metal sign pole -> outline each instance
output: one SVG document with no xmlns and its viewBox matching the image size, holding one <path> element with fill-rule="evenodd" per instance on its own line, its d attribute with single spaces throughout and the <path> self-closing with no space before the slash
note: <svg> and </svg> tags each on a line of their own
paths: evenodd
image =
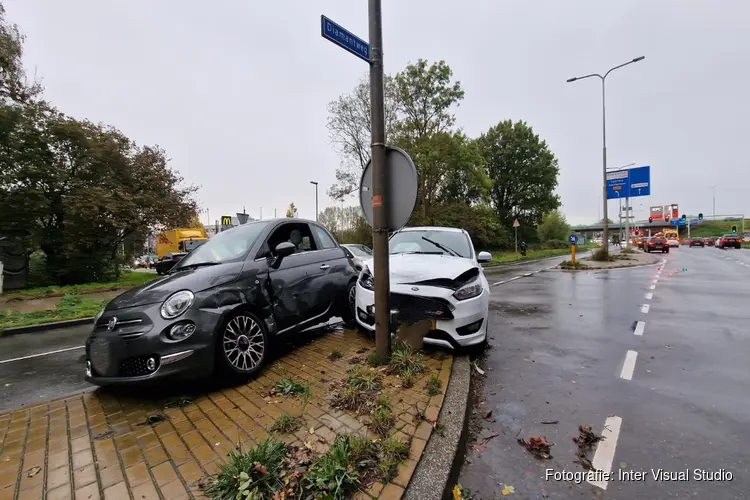
<svg viewBox="0 0 750 500">
<path fill-rule="evenodd" d="M 370 75 L 371 119 L 371 147 L 373 191 L 372 196 L 373 221 L 374 291 L 376 334 L 376 355 L 379 363 L 385 363 L 389 360 L 391 351 L 391 341 L 390 283 L 388 237 L 388 226 L 386 204 L 390 202 L 387 191 L 388 181 L 388 172 L 386 166 L 386 156 L 384 110 L 382 21 L 381 0 L 369 0 Z"/>
<path fill-rule="evenodd" d="M 625 220 L 625 231 L 626 245 L 626 249 L 630 249 L 630 237 L 629 239 L 630 231 L 629 221 L 630 217 L 630 204 L 629 197 L 625 197 L 625 203 L 626 207 L 625 208 L 626 213 Z"/>
</svg>

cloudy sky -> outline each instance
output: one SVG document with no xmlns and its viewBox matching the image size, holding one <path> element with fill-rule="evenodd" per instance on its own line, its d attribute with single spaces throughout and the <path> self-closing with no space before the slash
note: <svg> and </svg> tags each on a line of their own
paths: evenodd
<svg viewBox="0 0 750 500">
<path fill-rule="evenodd" d="M 750 161 L 746 152 L 750 130 L 750 36 L 747 31 L 750 3 L 746 0 L 507 1 L 503 0 L 384 0 L 385 71 L 394 72 L 419 58 L 448 61 L 467 93 L 456 113 L 460 127 L 475 136 L 503 119 L 524 119 L 548 142 L 560 161 L 559 191 L 569 222 L 589 222 L 601 215 L 601 93 L 597 79 L 565 84 L 566 78 L 599 72 L 643 54 L 646 60 L 613 72 L 607 80 L 608 158 L 611 166 L 633 163 L 652 166 L 652 196 L 633 200 L 636 216 L 645 216 L 649 205 L 678 203 L 684 212 L 710 214 L 715 184 L 717 214 L 750 213 Z M 137 142 L 165 147 L 174 165 L 188 181 L 202 186 L 199 197 L 211 220 L 246 209 L 254 217 L 270 217 L 294 201 L 303 217 L 314 218 L 314 180 L 320 181 L 320 208 L 332 203 L 325 194 L 339 162 L 325 128 L 327 103 L 350 89 L 368 71 L 365 63 L 320 37 L 320 14 L 324 14 L 367 40 L 367 2 L 363 0 L 279 0 L 272 2 L 229 0 L 5 0 L 8 17 L 27 34 L 26 65 L 45 85 L 47 98 L 68 114 L 115 125 Z M 616 202 L 610 202 L 611 217 L 616 213 Z"/>
</svg>

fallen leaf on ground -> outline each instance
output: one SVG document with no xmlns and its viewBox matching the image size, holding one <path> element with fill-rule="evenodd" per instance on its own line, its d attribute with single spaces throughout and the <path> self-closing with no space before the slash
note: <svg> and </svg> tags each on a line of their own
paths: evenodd
<svg viewBox="0 0 750 500">
<path fill-rule="evenodd" d="M 27 476 L 31 478 L 32 477 L 36 476 L 41 470 L 41 467 L 37 466 L 33 467 L 27 471 Z"/>
<path fill-rule="evenodd" d="M 453 500 L 462 500 L 462 493 L 460 485 L 456 484 L 453 489 L 452 491 L 453 495 Z"/>
<path fill-rule="evenodd" d="M 478 374 L 483 375 L 486 373 L 480 368 L 479 368 L 475 360 L 474 365 L 474 367 Z"/>
<path fill-rule="evenodd" d="M 486 419 L 489 419 L 492 415 L 492 410 L 490 410 L 485 414 L 484 418 Z"/>
<path fill-rule="evenodd" d="M 532 436 L 528 440 L 521 438 L 517 440 L 519 444 L 523 446 L 534 456 L 539 459 L 548 459 L 552 458 L 550 453 L 551 447 L 555 444 L 547 442 L 544 437 Z"/>
<path fill-rule="evenodd" d="M 513 493 L 514 493 L 514 488 L 513 486 L 505 485 L 501 493 L 503 496 L 507 496 Z"/>
<path fill-rule="evenodd" d="M 581 465 L 586 470 L 595 470 L 595 469 L 588 455 L 592 450 L 594 445 L 605 438 L 604 437 L 593 432 L 590 425 L 579 426 L 579 436 L 572 439 L 578 446 L 578 450 L 576 454 L 577 458 L 575 462 Z"/>
</svg>

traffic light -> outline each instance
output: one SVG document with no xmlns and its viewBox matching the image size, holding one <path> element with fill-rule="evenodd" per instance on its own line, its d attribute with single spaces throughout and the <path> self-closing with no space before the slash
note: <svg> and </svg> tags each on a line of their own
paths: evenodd
<svg viewBox="0 0 750 500">
<path fill-rule="evenodd" d="M 635 228 L 634 233 L 637 237 L 639 235 L 639 231 L 640 230 L 636 229 Z"/>
<path fill-rule="evenodd" d="M 686 214 L 682 214 L 681 218 L 684 223 L 686 220 Z"/>
<path fill-rule="evenodd" d="M 731 228 L 731 232 L 733 233 L 737 233 L 737 226 L 735 225 L 734 224 Z"/>
<path fill-rule="evenodd" d="M 704 214 L 700 213 L 698 215 L 698 220 L 701 221 L 703 220 L 703 215 Z"/>
<path fill-rule="evenodd" d="M 670 216 L 669 215 L 665 215 L 664 218 L 665 222 L 669 222 L 670 218 Z"/>
<path fill-rule="evenodd" d="M 650 216 L 648 219 L 649 223 L 652 223 L 653 221 L 653 217 Z"/>
</svg>

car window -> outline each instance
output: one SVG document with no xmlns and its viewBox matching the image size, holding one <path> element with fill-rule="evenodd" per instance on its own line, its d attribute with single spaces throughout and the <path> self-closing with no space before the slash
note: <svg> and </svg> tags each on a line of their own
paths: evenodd
<svg viewBox="0 0 750 500">
<path fill-rule="evenodd" d="M 424 230 L 414 230 L 400 231 L 393 234 L 389 241 L 389 251 L 391 254 L 400 253 L 430 253 L 450 255 L 456 254 L 461 257 L 467 258 L 471 258 L 472 252 L 468 239 L 463 232 L 434 229 L 428 229 Z"/>
<path fill-rule="evenodd" d="M 270 235 L 256 258 L 261 258 L 265 256 L 270 252 L 273 254 L 276 247 L 279 243 L 288 242 L 294 244 L 296 248 L 295 253 L 317 250 L 309 224 L 295 222 L 293 223 L 285 223 L 280 226 Z"/>
<path fill-rule="evenodd" d="M 182 268 L 200 263 L 207 262 L 223 263 L 243 259 L 255 244 L 258 238 L 268 225 L 270 221 L 255 221 L 220 232 L 185 256 L 178 265 Z"/>
<path fill-rule="evenodd" d="M 336 244 L 332 237 L 328 233 L 328 232 L 321 227 L 316 225 L 313 226 L 319 241 L 321 245 L 321 249 L 325 249 L 336 248 Z"/>
<path fill-rule="evenodd" d="M 362 245 L 352 245 L 346 248 L 354 255 L 361 257 L 367 258 L 372 256 L 372 252 L 366 247 Z"/>
</svg>

